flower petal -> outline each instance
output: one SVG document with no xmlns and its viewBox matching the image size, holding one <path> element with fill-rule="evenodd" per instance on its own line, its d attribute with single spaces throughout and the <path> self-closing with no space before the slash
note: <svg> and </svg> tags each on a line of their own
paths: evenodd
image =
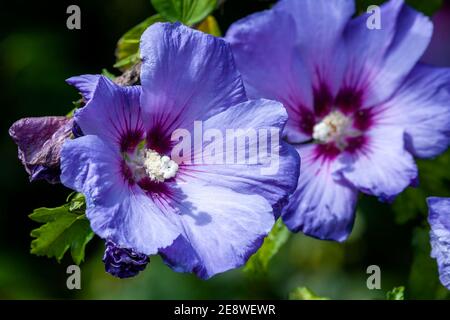
<svg viewBox="0 0 450 320">
<path fill-rule="evenodd" d="M 288 133 L 295 142 L 301 142 L 311 138 L 301 133 L 295 125 L 299 115 L 298 110 L 300 105 L 312 111 L 312 85 L 305 66 L 302 60 L 300 52 L 297 47 L 297 37 L 294 20 L 285 12 L 272 10 L 268 10 L 263 12 L 254 14 L 233 24 L 227 32 L 226 39 L 230 42 L 236 61 L 237 66 L 242 75 L 249 98 L 255 98 L 264 97 L 282 102 L 288 110 L 291 124 L 288 125 Z"/>
<path fill-rule="evenodd" d="M 139 103 L 139 99 L 141 91 L 140 87 L 136 86 L 128 87 L 122 87 L 115 84 L 110 80 L 105 77 L 101 76 L 91 99 L 85 107 L 77 110 L 74 117 L 76 122 L 79 126 L 85 135 L 96 135 L 122 151 L 127 148 L 128 144 L 137 144 L 143 139 L 144 131 L 142 120 L 141 109 Z"/>
<path fill-rule="evenodd" d="M 300 161 L 296 150 L 281 139 L 282 130 L 287 118 L 286 111 L 280 103 L 268 100 L 254 100 L 234 106 L 221 113 L 214 116 L 204 122 L 203 129 L 206 137 L 207 130 L 218 130 L 221 134 L 222 143 L 216 151 L 214 159 L 221 159 L 217 164 L 206 160 L 208 156 L 206 151 L 209 141 L 204 141 L 203 149 L 203 157 L 204 163 L 200 164 L 187 165 L 185 169 L 188 174 L 205 183 L 232 189 L 237 192 L 248 194 L 257 194 L 267 199 L 277 212 L 287 201 L 288 196 L 295 191 L 297 183 L 300 165 Z M 248 153 L 246 159 L 242 159 L 242 162 L 237 162 L 237 156 L 239 152 Z M 235 146 L 231 151 L 233 156 L 233 161 L 229 162 L 228 146 Z M 239 144 L 239 141 L 247 141 L 247 144 Z M 265 143 L 263 139 L 268 139 Z"/>
<path fill-rule="evenodd" d="M 248 259 L 260 246 L 264 238 L 272 228 L 274 221 L 271 207 L 265 199 L 257 195 L 248 195 L 223 188 L 209 185 L 193 179 L 189 179 L 184 183 L 179 185 L 182 192 L 186 197 L 179 205 L 180 212 L 176 217 L 180 230 L 183 230 L 182 237 L 178 238 L 171 247 L 160 251 L 167 264 L 180 272 L 194 272 L 203 279 L 208 279 L 214 275 L 243 265 Z M 204 196 L 208 194 L 214 196 Z"/>
<path fill-rule="evenodd" d="M 205 153 L 211 141 L 204 141 L 202 150 L 205 163 L 183 164 L 178 185 L 185 199 L 176 206 L 182 209 L 178 216 L 181 230 L 185 230 L 182 237 L 178 238 L 171 247 L 161 251 L 166 263 L 177 271 L 192 272 L 203 278 L 208 278 L 216 274 L 242 265 L 258 248 L 274 223 L 273 210 L 279 211 L 285 205 L 288 195 L 294 191 L 297 183 L 299 167 L 299 159 L 294 149 L 281 140 L 281 131 L 287 119 L 286 111 L 280 103 L 267 100 L 255 100 L 236 105 L 212 117 L 204 122 L 203 128 L 204 136 L 208 136 L 209 130 L 214 130 L 215 134 L 220 133 L 221 139 L 216 135 L 213 139 L 219 139 L 221 143 L 215 151 L 214 160 L 222 159 L 217 162 L 209 162 Z M 247 163 L 241 164 L 227 162 L 224 146 L 228 146 L 241 138 L 252 137 L 248 132 L 254 133 L 254 139 L 250 138 L 245 145 L 235 145 L 233 156 L 242 148 L 248 151 Z M 263 130 L 273 144 L 268 147 L 272 153 L 263 153 L 258 148 L 263 148 L 258 135 Z M 267 164 L 269 160 L 278 161 L 272 169 Z M 206 193 L 215 197 L 204 197 Z M 271 129 L 276 132 L 270 134 Z M 275 145 L 278 141 L 281 145 Z M 270 158 L 271 154 L 275 159 Z"/>
<path fill-rule="evenodd" d="M 158 23 L 148 28 L 142 36 L 140 50 L 142 59 L 141 80 L 143 91 L 141 98 L 141 105 L 147 116 L 150 127 L 161 126 L 165 132 L 171 132 L 178 128 L 189 129 L 193 124 L 194 120 L 203 120 L 231 106 L 246 100 L 245 92 L 240 75 L 236 69 L 231 51 L 228 44 L 223 40 L 192 29 L 180 24 Z"/>
<path fill-rule="evenodd" d="M 344 153 L 339 159 L 337 171 L 340 174 L 356 188 L 365 193 L 376 196 L 385 201 L 390 201 L 416 180 L 418 173 L 416 165 L 412 156 L 404 147 L 404 133 L 402 129 L 388 127 L 378 126 L 366 133 L 364 143 L 358 151 Z"/>
<path fill-rule="evenodd" d="M 103 239 L 111 240 L 121 247 L 129 248 L 148 255 L 154 254 L 160 249 L 168 246 L 178 237 L 179 233 L 175 225 L 170 221 L 141 189 L 135 185 L 129 185 L 122 175 L 122 160 L 116 150 L 96 136 L 89 135 L 65 142 L 61 154 L 61 180 L 64 185 L 85 195 L 87 208 L 86 213 L 91 225 L 92 230 Z"/>
<path fill-rule="evenodd" d="M 406 130 L 407 148 L 413 155 L 424 158 L 429 158 L 434 157 L 445 151 L 450 146 L 450 69 L 446 68 L 437 68 L 419 64 L 408 77 L 403 85 L 391 100 L 375 108 L 379 114 L 378 118 L 383 125 L 400 126 Z"/>
<path fill-rule="evenodd" d="M 91 99 L 96 88 L 98 81 L 99 80 L 101 76 L 99 75 L 95 75 L 85 74 L 87 75 L 75 76 L 70 78 L 66 80 L 67 83 L 77 88 L 81 94 L 84 100 L 87 102 Z"/>
<path fill-rule="evenodd" d="M 429 208 L 429 216 L 428 220 L 431 227 L 431 231 L 430 234 L 432 250 L 431 256 L 437 260 L 440 278 L 441 283 L 448 289 L 450 290 L 450 198 L 440 198 L 432 197 L 427 199 L 427 201 Z"/>
<path fill-rule="evenodd" d="M 321 239 L 328 240 L 342 241 L 346 240 L 352 229 L 354 221 L 356 201 L 358 193 L 356 189 L 342 181 L 338 181 L 333 178 L 334 164 L 333 160 L 322 158 L 318 152 L 317 145 L 310 144 L 297 147 L 297 150 L 301 157 L 302 163 L 297 191 L 292 195 L 289 203 L 282 214 L 283 220 L 292 232 L 300 231 L 310 236 Z"/>
<path fill-rule="evenodd" d="M 355 7 L 354 0 L 283 0 L 278 3 L 274 9 L 287 13 L 295 20 L 299 50 L 305 62 L 309 68 L 310 74 L 316 76 L 312 78 L 314 88 L 318 89 L 326 81 L 332 95 L 336 94 L 340 86 L 346 63 L 345 53 L 345 49 L 342 42 L 344 29 L 351 18 L 355 11 Z"/>
<path fill-rule="evenodd" d="M 418 61 L 426 49 L 431 38 L 433 27 L 431 21 L 422 14 L 404 5 L 404 0 L 392 0 L 381 6 L 381 30 L 371 30 L 366 25 L 370 14 L 363 15 L 351 21 L 348 26 L 345 33 L 349 63 L 345 79 L 345 85 L 356 90 L 364 90 L 365 105 L 374 105 L 382 102 L 389 98 L 402 83 Z"/>
</svg>

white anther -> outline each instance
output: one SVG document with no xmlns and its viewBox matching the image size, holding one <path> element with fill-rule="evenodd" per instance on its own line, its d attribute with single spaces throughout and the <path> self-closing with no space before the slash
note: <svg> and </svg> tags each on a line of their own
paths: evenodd
<svg viewBox="0 0 450 320">
<path fill-rule="evenodd" d="M 318 141 L 323 142 L 337 141 L 341 139 L 345 135 L 350 124 L 350 120 L 345 115 L 338 111 L 333 111 L 324 118 L 323 117 L 322 121 L 315 125 L 313 129 L 313 138 Z"/>
<path fill-rule="evenodd" d="M 147 175 L 152 181 L 163 182 L 168 179 L 175 177 L 178 170 L 178 164 L 167 156 L 162 156 L 158 153 L 152 150 L 148 149 L 144 151 L 143 166 Z"/>
</svg>

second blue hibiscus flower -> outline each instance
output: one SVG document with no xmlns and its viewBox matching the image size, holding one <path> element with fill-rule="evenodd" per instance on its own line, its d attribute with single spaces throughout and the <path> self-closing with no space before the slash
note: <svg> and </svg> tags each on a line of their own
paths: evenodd
<svg viewBox="0 0 450 320">
<path fill-rule="evenodd" d="M 428 18 L 407 6 L 400 0 L 389 1 L 381 7 L 382 30 L 369 30 L 366 25 L 368 14 L 354 18 L 355 4 L 353 0 L 281 0 L 270 10 L 252 15 L 232 25 L 225 38 L 230 42 L 250 98 L 273 98 L 283 103 L 289 114 L 285 139 L 295 146 L 303 161 L 298 188 L 282 216 L 289 228 L 322 239 L 342 241 L 348 237 L 353 225 L 355 208 L 359 191 L 379 197 L 383 201 L 391 201 L 408 186 L 417 184 L 417 168 L 413 157 L 430 158 L 438 155 L 449 147 L 450 139 L 450 70 L 417 64 L 431 39 L 433 27 Z"/>
</svg>

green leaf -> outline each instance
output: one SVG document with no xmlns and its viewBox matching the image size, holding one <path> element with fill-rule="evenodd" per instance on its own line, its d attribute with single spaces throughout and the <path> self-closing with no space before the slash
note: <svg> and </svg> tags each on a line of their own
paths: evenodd
<svg viewBox="0 0 450 320">
<path fill-rule="evenodd" d="M 331 299 L 325 297 L 321 297 L 317 295 L 309 289 L 306 287 L 299 287 L 292 291 L 289 295 L 289 300 L 329 300 Z"/>
<path fill-rule="evenodd" d="M 151 0 L 152 4 L 157 12 L 166 19 L 171 22 L 179 21 L 186 25 L 191 26 L 203 20 L 215 9 L 217 4 L 217 0 Z"/>
<path fill-rule="evenodd" d="M 269 234 L 265 239 L 260 249 L 251 257 L 247 263 L 244 268 L 244 272 L 251 274 L 260 274 L 266 272 L 270 261 L 274 257 L 281 247 L 285 244 L 289 237 L 290 233 L 289 231 L 283 223 L 280 218 L 275 224 L 273 228 Z"/>
<path fill-rule="evenodd" d="M 387 292 L 386 297 L 387 300 L 404 300 L 404 295 L 405 287 L 401 286 L 400 287 L 396 287 L 391 290 L 392 291 Z"/>
<path fill-rule="evenodd" d="M 210 15 L 198 25 L 197 29 L 205 33 L 207 33 L 217 37 L 221 37 L 222 35 L 221 31 L 215 17 Z"/>
<path fill-rule="evenodd" d="M 114 68 L 123 69 L 125 69 L 124 70 L 129 68 L 138 62 L 139 62 L 140 57 L 138 52 L 135 53 L 123 59 L 117 61 L 113 66 Z"/>
<path fill-rule="evenodd" d="M 69 249 L 73 260 L 76 264 L 80 264 L 84 259 L 84 253 L 87 243 L 92 239 L 94 235 L 86 218 L 84 213 L 85 207 L 84 197 L 80 194 L 75 193 L 68 197 L 69 202 L 61 207 L 53 208 L 40 208 L 35 210 L 29 217 L 34 221 L 45 224 L 31 232 L 31 236 L 35 239 L 31 243 L 31 253 L 41 256 L 54 257 L 59 263 Z"/>
<path fill-rule="evenodd" d="M 68 207 L 70 212 L 77 212 L 80 214 L 84 214 L 86 208 L 85 205 L 85 199 L 83 195 L 83 194 L 75 192 L 74 192 L 69 195 L 67 199 Z"/>
<path fill-rule="evenodd" d="M 125 69 L 130 67 L 139 61 L 139 49 L 140 39 L 143 33 L 148 27 L 157 22 L 163 22 L 166 20 L 157 14 L 148 18 L 131 29 L 124 34 L 119 40 L 117 44 L 115 53 L 116 57 L 116 62 L 114 65 L 115 68 Z"/>
<path fill-rule="evenodd" d="M 105 68 L 103 68 L 101 74 L 106 77 L 110 79 L 110 80 L 114 80 L 116 77 L 115 75 Z"/>
</svg>

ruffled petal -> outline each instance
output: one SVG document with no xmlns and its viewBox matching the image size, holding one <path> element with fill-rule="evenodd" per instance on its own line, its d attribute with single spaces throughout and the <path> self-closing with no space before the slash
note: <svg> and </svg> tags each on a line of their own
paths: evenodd
<svg viewBox="0 0 450 320">
<path fill-rule="evenodd" d="M 345 36 L 347 46 L 348 64 L 344 85 L 353 89 L 364 91 L 365 105 L 375 105 L 388 99 L 403 82 L 405 78 L 416 64 L 426 49 L 432 36 L 433 25 L 427 17 L 405 5 L 403 0 L 392 0 L 381 6 L 381 30 L 371 30 L 366 26 L 369 14 L 365 14 L 351 21 L 346 29 Z"/>
<path fill-rule="evenodd" d="M 300 231 L 308 235 L 319 239 L 328 240 L 343 241 L 347 239 L 353 227 L 355 214 L 355 209 L 358 193 L 356 189 L 344 181 L 338 181 L 333 177 L 334 165 L 335 160 L 332 160 L 321 157 L 317 145 L 309 145 L 299 146 L 297 150 L 302 160 L 302 165 L 298 182 L 298 187 L 295 193 L 291 196 L 289 204 L 282 213 L 283 220 L 292 232 Z"/>
<path fill-rule="evenodd" d="M 296 24 L 296 31 L 299 51 L 303 60 L 307 66 L 311 75 L 314 88 L 319 89 L 321 85 L 326 84 L 332 95 L 335 95 L 340 86 L 346 65 L 345 48 L 343 44 L 343 33 L 345 28 L 355 11 L 355 5 L 354 0 L 283 0 L 278 2 L 274 9 L 289 14 L 294 20 Z"/>
<path fill-rule="evenodd" d="M 104 142 L 98 137 L 89 135 L 73 140 L 69 140 L 65 143 L 61 152 L 61 180 L 64 185 L 85 195 L 87 208 L 86 213 L 91 225 L 92 230 L 103 239 L 111 240 L 119 246 L 132 249 L 148 255 L 154 254 L 160 249 L 168 246 L 178 237 L 179 233 L 176 227 L 139 187 L 135 185 L 130 185 L 123 175 L 122 168 L 122 160 L 119 154 L 108 144 Z"/>
<path fill-rule="evenodd" d="M 211 158 L 207 146 L 214 142 L 205 139 L 203 147 L 203 163 L 196 163 L 184 166 L 184 172 L 207 184 L 229 188 L 237 192 L 248 194 L 257 194 L 267 199 L 277 212 L 286 204 L 288 196 L 296 189 L 300 166 L 300 160 L 295 149 L 281 139 L 282 130 L 287 118 L 286 111 L 280 103 L 268 100 L 254 100 L 234 106 L 204 122 L 203 131 L 205 136 L 210 132 L 221 135 L 219 139 L 221 143 Z M 240 153 L 247 157 L 238 159 Z M 230 153 L 227 146 L 234 146 Z M 194 153 L 194 157 L 199 156 Z"/>
<path fill-rule="evenodd" d="M 85 107 L 77 110 L 74 117 L 77 124 L 85 135 L 94 135 L 98 136 L 105 141 L 121 151 L 127 151 L 127 149 L 134 147 L 144 138 L 145 131 L 142 120 L 142 115 L 139 100 L 141 90 L 140 86 L 123 87 L 116 85 L 112 81 L 105 77 L 101 76 L 98 81 L 96 88 L 91 99 Z"/>
<path fill-rule="evenodd" d="M 431 256 L 437 260 L 440 278 L 441 283 L 448 289 L 450 290 L 450 198 L 440 198 L 432 197 L 427 199 L 427 201 L 429 208 L 429 216 L 428 220 L 431 227 L 431 231 L 430 234 L 432 250 Z"/>
<path fill-rule="evenodd" d="M 302 61 L 301 54 L 297 47 L 297 34 L 295 28 L 295 23 L 291 16 L 280 10 L 268 10 L 263 12 L 254 14 L 233 24 L 227 32 L 226 39 L 231 45 L 237 66 L 243 77 L 249 98 L 258 98 L 262 97 L 282 102 L 287 109 L 290 116 L 287 132 L 290 141 L 301 142 L 311 138 L 299 129 L 298 124 L 300 115 L 298 111 L 301 106 L 312 111 L 312 85 L 306 67 Z"/>
<path fill-rule="evenodd" d="M 85 101 L 86 102 L 87 102 L 92 99 L 94 91 L 95 91 L 98 81 L 99 80 L 101 76 L 99 75 L 94 75 L 86 74 L 88 75 L 75 76 L 70 78 L 66 80 L 67 83 L 77 88 Z"/>
<path fill-rule="evenodd" d="M 148 120 L 149 128 L 160 127 L 166 132 L 171 132 L 178 128 L 188 129 L 192 127 L 194 120 L 203 120 L 231 106 L 247 100 L 241 78 L 236 69 L 231 51 L 228 44 L 223 40 L 192 29 L 180 24 L 158 23 L 148 28 L 142 36 L 140 50 L 142 59 L 141 80 L 143 91 L 141 98 L 141 104 Z"/>
<path fill-rule="evenodd" d="M 248 195 L 225 188 L 213 186 L 191 178 L 187 178 L 185 183 L 179 185 L 181 192 L 186 196 L 177 206 L 180 211 L 177 216 L 173 217 L 182 232 L 182 237 L 178 238 L 171 247 L 160 251 L 166 263 L 177 271 L 182 272 L 194 272 L 203 279 L 208 279 L 214 275 L 243 265 L 248 259 L 260 246 L 264 238 L 271 229 L 274 223 L 274 219 L 271 206 L 265 199 L 258 195 Z"/>
<path fill-rule="evenodd" d="M 414 155 L 418 157 L 427 158 L 435 157 L 445 151 L 450 146 L 450 69 L 446 68 L 439 68 L 423 65 L 418 65 L 407 78 L 406 81 L 392 99 L 385 103 L 375 108 L 381 124 L 396 127 L 403 127 L 406 133 L 406 145 L 409 151 Z"/>
<path fill-rule="evenodd" d="M 116 277 L 121 278 L 127 278 L 136 276 L 140 272 L 144 270 L 147 265 L 150 261 L 148 256 L 146 255 L 127 248 L 122 248 L 118 246 L 113 242 L 107 239 L 105 246 L 106 247 L 102 261 L 104 262 L 105 266 L 105 271 Z"/>
<path fill-rule="evenodd" d="M 337 172 L 341 175 L 356 188 L 365 193 L 379 197 L 382 201 L 391 201 L 396 196 L 409 186 L 416 181 L 418 173 L 417 167 L 411 154 L 405 149 L 404 142 L 404 131 L 400 128 L 396 128 L 377 126 L 365 134 L 363 143 L 359 149 L 352 152 L 346 152 L 339 158 Z"/>
</svg>

